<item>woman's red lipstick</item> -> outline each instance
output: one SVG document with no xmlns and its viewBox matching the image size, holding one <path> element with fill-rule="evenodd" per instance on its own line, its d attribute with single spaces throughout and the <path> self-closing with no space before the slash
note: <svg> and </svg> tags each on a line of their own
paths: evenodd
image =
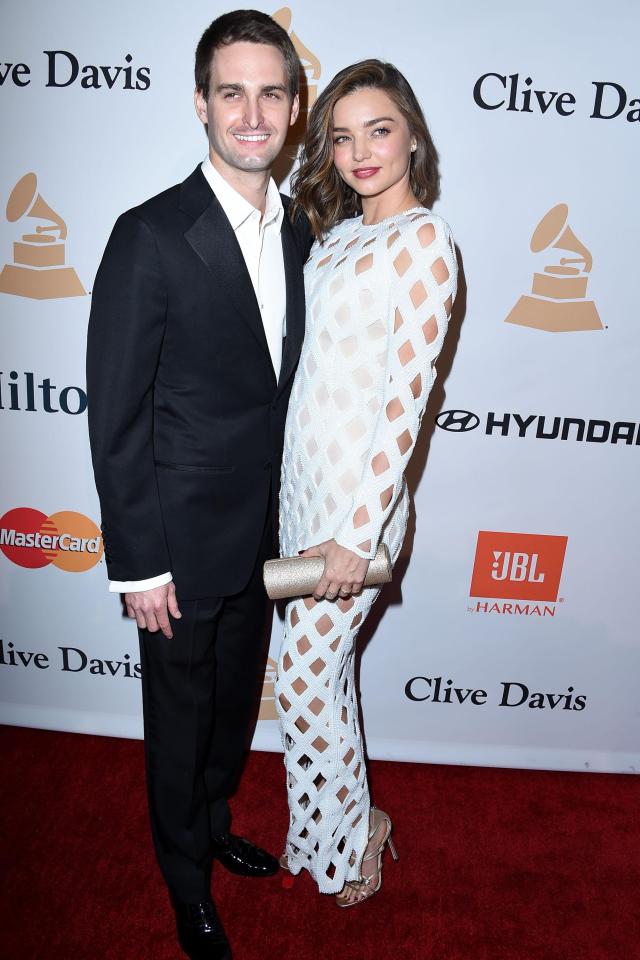
<svg viewBox="0 0 640 960">
<path fill-rule="evenodd" d="M 353 174 L 358 178 L 364 179 L 373 175 L 381 169 L 378 167 L 370 167 L 368 168 L 362 168 L 354 169 Z"/>
</svg>

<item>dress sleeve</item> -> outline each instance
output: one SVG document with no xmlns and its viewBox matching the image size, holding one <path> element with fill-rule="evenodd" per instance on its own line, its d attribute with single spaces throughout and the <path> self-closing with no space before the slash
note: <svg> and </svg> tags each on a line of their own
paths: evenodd
<svg viewBox="0 0 640 960">
<path fill-rule="evenodd" d="M 441 350 L 457 288 L 457 262 L 450 228 L 443 220 L 426 212 L 412 217 L 388 238 L 390 291 L 387 348 L 384 393 L 362 475 L 354 492 L 351 509 L 335 535 L 336 541 L 361 557 L 370 559 L 375 556 L 383 527 L 402 491 L 404 472 L 413 450 L 428 397 L 436 375 L 434 363 Z"/>
</svg>

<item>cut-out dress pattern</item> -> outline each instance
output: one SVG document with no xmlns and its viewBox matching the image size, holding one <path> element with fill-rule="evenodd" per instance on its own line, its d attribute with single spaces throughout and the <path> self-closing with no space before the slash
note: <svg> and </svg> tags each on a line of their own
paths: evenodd
<svg viewBox="0 0 640 960">
<path fill-rule="evenodd" d="M 288 556 L 332 538 L 365 559 L 373 557 L 381 540 L 387 543 L 395 562 L 407 527 L 408 495 L 404 476 L 435 374 L 434 362 L 441 349 L 456 289 L 457 264 L 449 225 L 421 206 L 376 224 L 364 225 L 361 217 L 337 224 L 322 243 L 315 243 L 304 271 L 307 306 L 306 334 L 287 416 L 280 500 L 280 555 Z M 346 880 L 357 880 L 367 841 L 370 804 L 354 688 L 354 646 L 358 631 L 380 590 L 374 586 L 349 599 L 327 600 L 297 599 L 287 604 L 284 637 L 278 665 L 276 696 L 282 731 L 290 813 L 286 850 L 291 873 L 307 867 L 323 893 L 339 892 Z"/>
</svg>

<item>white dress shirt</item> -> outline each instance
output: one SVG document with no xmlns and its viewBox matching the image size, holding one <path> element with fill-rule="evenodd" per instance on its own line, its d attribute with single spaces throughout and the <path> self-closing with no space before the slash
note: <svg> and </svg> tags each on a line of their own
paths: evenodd
<svg viewBox="0 0 640 960">
<path fill-rule="evenodd" d="M 217 198 L 234 231 L 243 255 L 260 311 L 268 347 L 277 381 L 280 373 L 283 338 L 286 334 L 286 288 L 281 236 L 281 230 L 284 211 L 281 198 L 273 179 L 268 182 L 264 215 L 232 187 L 214 167 L 208 155 L 203 162 L 201 169 Z M 110 581 L 109 592 L 139 592 L 169 583 L 172 579 L 171 572 L 139 581 Z"/>
</svg>

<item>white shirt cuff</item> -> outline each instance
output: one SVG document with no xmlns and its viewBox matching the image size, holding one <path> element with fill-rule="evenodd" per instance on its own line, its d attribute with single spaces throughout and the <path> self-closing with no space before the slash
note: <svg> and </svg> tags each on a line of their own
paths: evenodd
<svg viewBox="0 0 640 960">
<path fill-rule="evenodd" d="M 170 583 L 172 580 L 172 574 L 168 571 L 167 573 L 143 580 L 122 582 L 116 581 L 110 581 L 109 586 L 109 592 L 125 593 L 128 592 L 138 592 L 150 589 Z"/>
</svg>

